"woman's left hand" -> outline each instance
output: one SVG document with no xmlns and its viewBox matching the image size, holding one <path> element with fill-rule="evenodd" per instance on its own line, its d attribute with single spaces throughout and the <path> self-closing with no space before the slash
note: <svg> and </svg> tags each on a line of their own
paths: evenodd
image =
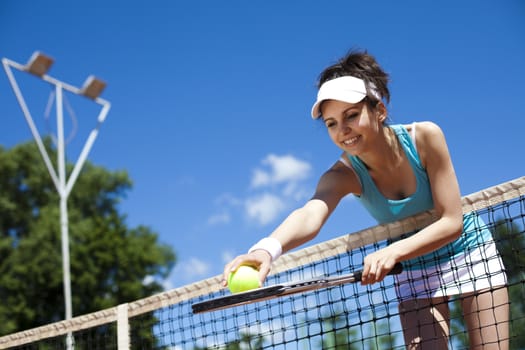
<svg viewBox="0 0 525 350">
<path fill-rule="evenodd" d="M 393 269 L 395 264 L 398 262 L 397 257 L 393 249 L 390 246 L 379 250 L 368 255 L 364 259 L 364 263 L 361 281 L 362 285 L 366 285 L 382 281 L 388 273 Z"/>
</svg>

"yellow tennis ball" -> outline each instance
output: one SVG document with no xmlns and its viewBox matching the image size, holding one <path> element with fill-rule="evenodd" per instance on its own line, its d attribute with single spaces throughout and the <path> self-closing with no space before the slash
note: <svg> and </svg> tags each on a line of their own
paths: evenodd
<svg viewBox="0 0 525 350">
<path fill-rule="evenodd" d="M 228 287 L 232 293 L 237 293 L 255 289 L 259 287 L 259 271 L 253 267 L 245 265 L 241 265 L 235 271 L 230 273 L 228 280 Z"/>
</svg>

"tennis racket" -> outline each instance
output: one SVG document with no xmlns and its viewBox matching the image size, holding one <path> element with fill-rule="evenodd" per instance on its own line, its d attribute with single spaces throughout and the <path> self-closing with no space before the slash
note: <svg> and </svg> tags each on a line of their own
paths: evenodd
<svg viewBox="0 0 525 350">
<path fill-rule="evenodd" d="M 200 313 L 214 311 L 227 308 L 270 299 L 292 294 L 301 293 L 307 291 L 311 291 L 322 288 L 326 288 L 348 283 L 353 283 L 361 281 L 362 274 L 362 270 L 340 276 L 326 277 L 319 277 L 312 279 L 270 286 L 248 291 L 225 296 L 193 304 L 192 309 L 193 313 Z M 388 274 L 391 275 L 402 273 L 403 268 L 401 264 L 397 263 L 394 267 Z"/>
</svg>

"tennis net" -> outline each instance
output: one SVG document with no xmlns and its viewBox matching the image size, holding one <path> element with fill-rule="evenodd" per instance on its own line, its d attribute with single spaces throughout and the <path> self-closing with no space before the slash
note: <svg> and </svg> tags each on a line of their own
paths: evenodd
<svg viewBox="0 0 525 350">
<path fill-rule="evenodd" d="M 193 314 L 191 304 L 230 294 L 220 286 L 221 275 L 105 310 L 6 336 L 0 338 L 0 349 L 162 349 L 403 349 L 405 345 L 394 278 L 389 276 L 380 283 L 367 286 L 348 284 L 248 304 L 205 313 Z M 463 197 L 463 212 L 472 214 L 473 219 L 479 223 L 476 229 L 488 229 L 492 235 L 506 272 L 510 314 L 509 331 L 511 349 L 521 349 L 525 343 L 525 202 L 525 176 Z M 390 224 L 376 226 L 349 234 L 284 255 L 276 261 L 265 285 L 270 285 L 311 278 L 323 275 L 330 276 L 348 273 L 362 267 L 364 256 L 387 245 L 390 241 L 415 232 L 437 219 L 433 212 L 425 212 L 413 217 Z M 450 327 L 448 345 L 451 350 L 469 347 L 464 315 L 461 308 L 462 296 L 445 301 L 450 309 Z M 485 258 L 490 260 L 495 258 L 491 255 Z M 470 276 L 475 281 L 479 276 Z"/>
</svg>

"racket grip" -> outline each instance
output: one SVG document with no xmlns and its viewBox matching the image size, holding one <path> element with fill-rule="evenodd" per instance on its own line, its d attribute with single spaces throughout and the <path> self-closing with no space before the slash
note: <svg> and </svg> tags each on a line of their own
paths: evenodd
<svg viewBox="0 0 525 350">
<path fill-rule="evenodd" d="M 396 263 L 392 269 L 388 274 L 389 275 L 400 274 L 403 270 L 403 266 L 400 262 Z"/>
<path fill-rule="evenodd" d="M 396 263 L 393 268 L 389 271 L 387 275 L 392 275 L 399 274 L 403 271 L 403 267 L 401 263 Z M 355 279 L 357 281 L 361 281 L 362 277 L 362 271 L 358 271 L 354 273 Z"/>
</svg>

